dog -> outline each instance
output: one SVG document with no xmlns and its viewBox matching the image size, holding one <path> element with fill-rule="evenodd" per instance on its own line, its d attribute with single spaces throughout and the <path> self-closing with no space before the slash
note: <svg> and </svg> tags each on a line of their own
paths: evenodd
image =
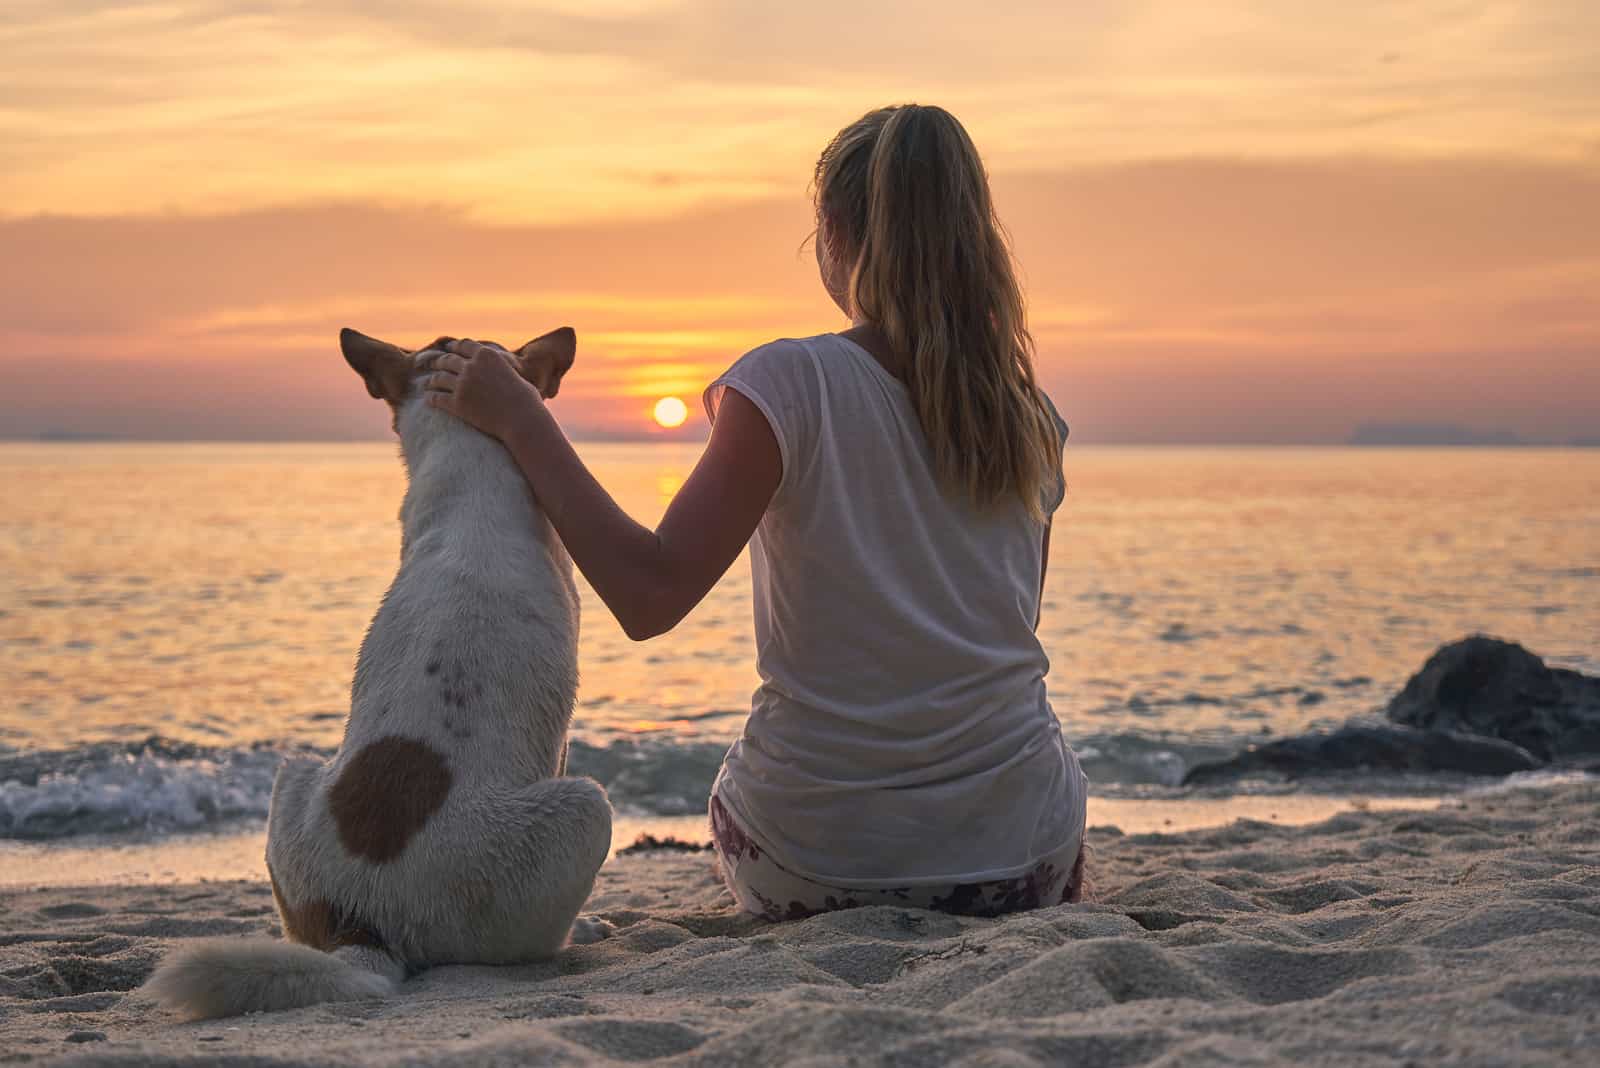
<svg viewBox="0 0 1600 1068">
<path fill-rule="evenodd" d="M 579 604 L 569 556 L 504 447 L 423 399 L 420 378 L 449 338 L 414 352 L 345 329 L 340 348 L 373 397 L 388 401 L 410 481 L 403 501 L 400 567 L 365 635 L 355 670 L 345 736 L 332 760 L 290 759 L 278 771 L 271 799 L 266 854 L 268 873 L 286 941 L 212 940 L 173 953 L 144 987 L 156 1001 L 194 1020 L 384 995 L 410 975 L 434 965 L 516 963 L 550 958 L 569 941 L 590 942 L 608 933 L 603 921 L 576 918 L 610 849 L 612 812 L 605 792 L 594 780 L 565 776 L 567 734 L 576 696 Z M 524 378 L 549 397 L 575 359 L 576 334 L 563 327 L 507 353 Z"/>
</svg>

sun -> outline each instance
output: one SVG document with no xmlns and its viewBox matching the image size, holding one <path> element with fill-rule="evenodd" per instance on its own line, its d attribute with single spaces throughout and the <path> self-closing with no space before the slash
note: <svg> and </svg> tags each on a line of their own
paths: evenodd
<svg viewBox="0 0 1600 1068">
<path fill-rule="evenodd" d="M 653 412 L 654 418 L 658 425 L 664 428 L 674 428 L 683 424 L 688 417 L 688 409 L 684 401 L 675 396 L 663 397 L 655 404 Z"/>
</svg>

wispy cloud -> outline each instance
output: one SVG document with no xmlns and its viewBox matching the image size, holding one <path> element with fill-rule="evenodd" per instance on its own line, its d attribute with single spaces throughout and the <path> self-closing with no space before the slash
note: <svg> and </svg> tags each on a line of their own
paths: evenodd
<svg viewBox="0 0 1600 1068">
<path fill-rule="evenodd" d="M 1110 165 L 997 179 L 997 197 L 1014 233 L 1028 289 L 1044 379 L 1073 419 L 1076 440 L 1337 440 L 1364 418 L 1427 418 L 1508 426 L 1530 437 L 1572 437 L 1593 426 L 1600 376 L 1600 174 L 1586 164 L 1481 158 L 1432 161 L 1333 158 L 1269 162 L 1198 160 Z M 0 364 L 10 383 L 0 402 L 0 433 L 29 434 L 53 427 L 145 434 L 341 437 L 384 434 L 387 426 L 339 360 L 333 338 L 343 324 L 416 345 L 444 332 L 518 341 L 563 322 L 579 329 L 580 360 L 558 403 L 570 426 L 611 431 L 640 427 L 653 396 L 692 395 L 741 352 L 774 336 L 811 334 L 840 325 L 799 245 L 811 222 L 803 197 L 706 209 L 667 219 L 555 225 L 487 222 L 454 211 L 339 204 L 197 216 L 0 220 Z"/>
<path fill-rule="evenodd" d="M 867 107 L 908 98 L 945 104 L 962 116 L 984 153 L 1025 271 L 1044 378 L 1073 416 L 1076 440 L 1334 440 L 1365 418 L 1478 420 L 1538 437 L 1593 433 L 1600 366 L 1600 5 L 1572 0 L 1281 1 L 1095 0 L 1003 4 L 642 0 L 325 0 L 9 0 L 0 18 L 0 369 L 0 435 L 58 427 L 140 435 L 349 437 L 384 434 L 385 416 L 353 387 L 331 340 L 342 324 L 416 344 L 444 331 L 517 340 L 562 322 L 580 329 L 580 362 L 559 403 L 571 425 L 606 430 L 636 426 L 653 394 L 691 393 L 748 346 L 838 325 L 801 242 L 811 226 L 805 188 L 819 145 Z"/>
<path fill-rule="evenodd" d="M 1247 0 L 977 4 L 944 0 L 913 5 L 834 0 L 803 4 L 716 0 L 694 3 L 361 2 L 11 0 L 0 13 L 1 205 L 10 215 L 232 210 L 312 200 L 357 198 L 384 204 L 450 203 L 485 218 L 545 221 L 662 215 L 709 202 L 798 194 L 827 135 L 871 105 L 915 97 L 958 110 L 998 172 L 1189 155 L 1490 154 L 1567 159 L 1600 159 L 1600 6 L 1581 2 L 1254 3 Z"/>
</svg>

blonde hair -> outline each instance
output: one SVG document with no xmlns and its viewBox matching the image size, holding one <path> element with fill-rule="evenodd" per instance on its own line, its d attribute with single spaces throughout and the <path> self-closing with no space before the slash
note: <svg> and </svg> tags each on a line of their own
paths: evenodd
<svg viewBox="0 0 1600 1068">
<path fill-rule="evenodd" d="M 905 365 L 906 383 L 941 480 L 983 509 L 1010 498 L 1019 499 L 1033 517 L 1042 519 L 1047 485 L 1052 484 L 1061 447 L 1056 424 L 1034 378 L 1032 341 L 1007 236 L 993 208 L 987 177 L 976 148 L 959 122 L 942 108 L 906 104 L 872 111 L 841 131 L 820 155 L 814 176 L 819 231 L 835 261 L 853 260 L 845 293 L 851 311 L 876 325 Z"/>
</svg>

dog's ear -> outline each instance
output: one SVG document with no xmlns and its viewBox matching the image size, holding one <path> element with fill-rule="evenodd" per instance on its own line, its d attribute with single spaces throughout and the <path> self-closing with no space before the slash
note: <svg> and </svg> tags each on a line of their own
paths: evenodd
<svg viewBox="0 0 1600 1068">
<path fill-rule="evenodd" d="M 409 387 L 412 368 L 411 353 L 394 345 L 372 338 L 350 328 L 343 328 L 340 333 L 340 347 L 347 361 L 362 377 L 371 396 L 388 401 L 392 405 L 398 406 L 405 398 Z"/>
<path fill-rule="evenodd" d="M 523 378 L 535 386 L 546 400 L 557 395 L 561 379 L 574 363 L 576 348 L 576 333 L 571 327 L 561 327 L 524 344 L 516 352 L 516 363 Z"/>
</svg>

